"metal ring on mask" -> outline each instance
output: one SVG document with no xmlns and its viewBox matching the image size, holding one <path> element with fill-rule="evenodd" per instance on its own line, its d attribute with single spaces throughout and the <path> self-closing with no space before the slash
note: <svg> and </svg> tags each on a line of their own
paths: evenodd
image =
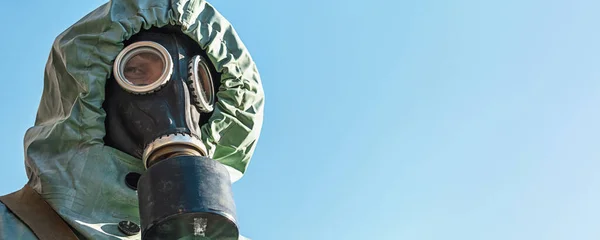
<svg viewBox="0 0 600 240">
<path fill-rule="evenodd" d="M 171 135 L 164 136 L 156 139 L 152 142 L 145 148 L 142 156 L 142 160 L 145 168 L 148 168 L 148 160 L 155 151 L 168 146 L 173 145 L 185 145 L 190 146 L 195 148 L 199 151 L 205 156 L 207 156 L 207 151 L 205 146 L 202 141 L 197 138 L 187 134 L 169 134 Z"/>
<path fill-rule="evenodd" d="M 194 103 L 198 109 L 202 112 L 209 112 L 213 111 L 213 107 L 215 99 L 214 94 L 214 90 L 212 76 L 211 76 L 209 68 L 205 59 L 198 55 L 196 55 L 190 60 L 188 68 L 189 74 L 189 78 L 188 82 L 190 86 L 191 93 Z"/>
<path fill-rule="evenodd" d="M 115 60 L 113 67 L 113 74 L 119 85 L 127 91 L 136 94 L 144 94 L 153 92 L 159 89 L 163 86 L 170 80 L 173 70 L 173 62 L 171 56 L 165 47 L 155 42 L 149 41 L 139 41 L 141 42 L 136 42 L 126 47 L 120 52 Z M 162 74 L 157 80 L 150 84 L 146 85 L 136 85 L 130 82 L 125 76 L 123 70 L 123 64 L 125 64 L 134 56 L 144 52 L 151 52 L 161 57 L 164 66 Z"/>
</svg>

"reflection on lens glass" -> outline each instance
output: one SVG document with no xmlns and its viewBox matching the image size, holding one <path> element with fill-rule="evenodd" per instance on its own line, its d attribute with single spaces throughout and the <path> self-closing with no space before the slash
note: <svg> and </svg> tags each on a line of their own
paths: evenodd
<svg viewBox="0 0 600 240">
<path fill-rule="evenodd" d="M 198 64 L 201 65 L 197 67 L 197 73 L 202 86 L 201 92 L 204 96 L 207 101 L 211 101 L 212 94 L 212 90 L 213 91 L 211 82 L 212 80 L 210 76 L 203 67 L 201 63 Z M 210 105 L 213 102 L 209 102 Z"/>
<path fill-rule="evenodd" d="M 151 84 L 155 82 L 160 78 L 163 73 L 164 69 L 164 63 L 161 57 L 154 53 L 145 52 L 134 55 L 126 62 L 123 67 L 123 74 L 126 79 L 133 84 L 138 86 L 142 86 Z"/>
</svg>

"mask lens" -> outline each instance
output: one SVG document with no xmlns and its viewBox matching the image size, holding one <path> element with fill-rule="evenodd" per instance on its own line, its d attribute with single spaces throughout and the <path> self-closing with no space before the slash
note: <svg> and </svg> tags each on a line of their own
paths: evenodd
<svg viewBox="0 0 600 240">
<path fill-rule="evenodd" d="M 190 62 L 190 79 L 189 81 L 191 85 L 192 95 L 194 96 L 196 105 L 201 111 L 206 112 L 210 112 L 213 110 L 214 100 L 214 93 L 213 80 L 208 67 L 206 60 L 199 56 L 194 56 Z"/>
<path fill-rule="evenodd" d="M 164 60 L 155 52 L 150 49 L 145 49 L 141 51 L 143 52 L 131 56 L 123 66 L 123 74 L 126 80 L 130 83 L 137 86 L 145 86 L 153 83 L 160 80 L 161 75 L 165 72 L 165 67 Z"/>
<path fill-rule="evenodd" d="M 131 44 L 127 47 L 118 55 L 114 65 L 114 74 L 117 81 L 124 89 L 132 93 L 143 94 L 158 90 L 162 86 L 168 82 L 172 73 L 172 69 L 173 63 L 170 55 L 164 47 L 157 43 L 148 41 L 142 41 Z"/>
</svg>

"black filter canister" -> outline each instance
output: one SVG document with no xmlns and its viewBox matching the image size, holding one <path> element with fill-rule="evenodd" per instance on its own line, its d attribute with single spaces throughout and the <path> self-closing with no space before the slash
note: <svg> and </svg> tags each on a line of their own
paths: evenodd
<svg viewBox="0 0 600 240">
<path fill-rule="evenodd" d="M 152 165 L 141 177 L 138 184 L 138 194 L 142 235 L 142 239 L 147 240 L 159 239 L 163 240 L 178 239 L 238 240 L 239 232 L 236 222 L 235 205 L 232 192 L 229 174 L 222 164 L 207 157 L 191 156 L 180 156 L 163 160 Z"/>
</svg>

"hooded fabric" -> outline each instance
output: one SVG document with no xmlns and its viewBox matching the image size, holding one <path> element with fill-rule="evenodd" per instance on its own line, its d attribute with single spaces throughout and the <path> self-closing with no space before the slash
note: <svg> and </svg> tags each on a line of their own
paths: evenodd
<svg viewBox="0 0 600 240">
<path fill-rule="evenodd" d="M 29 183 L 75 231 L 83 239 L 140 239 L 140 235 L 127 237 L 118 230 L 117 224 L 122 221 L 130 221 L 140 224 L 136 192 L 125 185 L 125 176 L 131 172 L 143 173 L 144 169 L 141 160 L 104 145 L 103 138 L 105 134 L 105 112 L 102 108 L 106 82 L 112 72 L 112 64 L 117 55 L 123 48 L 123 42 L 142 30 L 169 25 L 180 27 L 182 32 L 198 43 L 220 74 L 220 86 L 214 111 L 208 123 L 202 126 L 202 140 L 206 146 L 210 157 L 226 165 L 234 182 L 244 174 L 255 148 L 262 124 L 264 95 L 257 69 L 247 50 L 228 21 L 204 0 L 112 0 L 90 13 L 58 36 L 53 45 L 44 74 L 44 88 L 34 127 L 27 130 L 24 141 L 26 171 L 29 179 Z M 37 239 L 31 231 L 0 203 L 0 239 Z"/>
</svg>

